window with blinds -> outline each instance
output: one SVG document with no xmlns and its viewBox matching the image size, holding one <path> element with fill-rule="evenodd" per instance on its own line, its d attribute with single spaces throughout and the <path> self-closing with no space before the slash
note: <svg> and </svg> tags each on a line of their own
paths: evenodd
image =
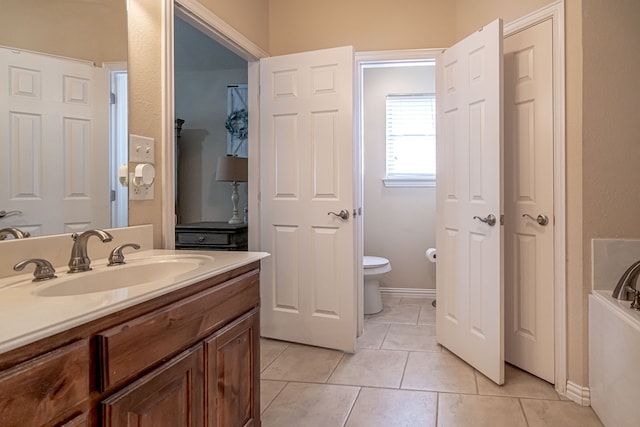
<svg viewBox="0 0 640 427">
<path fill-rule="evenodd" d="M 386 173 L 385 186 L 430 186 L 435 184 L 436 170 L 435 94 L 389 94 L 386 99 Z"/>
</svg>

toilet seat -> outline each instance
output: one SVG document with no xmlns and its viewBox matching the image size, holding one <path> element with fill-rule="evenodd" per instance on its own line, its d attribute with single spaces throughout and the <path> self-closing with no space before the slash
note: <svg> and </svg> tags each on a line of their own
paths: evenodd
<svg viewBox="0 0 640 427">
<path fill-rule="evenodd" d="M 381 257 L 373 256 L 364 256 L 363 258 L 363 262 L 364 268 L 380 267 L 384 265 L 389 263 L 389 260 L 385 258 Z"/>
<path fill-rule="evenodd" d="M 372 256 L 363 256 L 363 268 L 365 276 L 371 275 L 375 275 L 385 273 L 391 271 L 390 263 L 388 259 L 382 257 Z"/>
</svg>

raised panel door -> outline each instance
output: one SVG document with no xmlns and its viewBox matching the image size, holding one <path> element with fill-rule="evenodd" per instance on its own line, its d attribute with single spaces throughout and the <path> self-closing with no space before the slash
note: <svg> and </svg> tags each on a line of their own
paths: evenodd
<svg viewBox="0 0 640 427">
<path fill-rule="evenodd" d="M 113 395 L 102 402 L 103 427 L 199 427 L 204 426 L 204 371 L 203 347 L 201 344 L 185 351 Z"/>
<path fill-rule="evenodd" d="M 259 425 L 260 406 L 259 395 L 259 309 L 254 309 L 217 333 L 205 342 L 206 373 L 208 394 L 207 401 L 207 426 L 212 427 L 230 427 L 253 426 Z"/>
</svg>

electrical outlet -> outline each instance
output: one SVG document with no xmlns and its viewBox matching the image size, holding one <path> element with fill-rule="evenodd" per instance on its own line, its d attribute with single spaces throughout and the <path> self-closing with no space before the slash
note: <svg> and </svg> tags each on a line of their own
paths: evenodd
<svg viewBox="0 0 640 427">
<path fill-rule="evenodd" d="M 155 140 L 152 138 L 131 134 L 129 136 L 129 162 L 137 162 L 154 164 L 155 154 Z"/>
<path fill-rule="evenodd" d="M 129 200 L 154 200 L 154 182 L 149 185 L 135 185 L 134 180 L 134 173 L 129 173 Z"/>
</svg>

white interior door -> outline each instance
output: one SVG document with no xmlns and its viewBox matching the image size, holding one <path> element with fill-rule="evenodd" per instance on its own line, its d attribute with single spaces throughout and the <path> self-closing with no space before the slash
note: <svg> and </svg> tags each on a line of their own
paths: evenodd
<svg viewBox="0 0 640 427">
<path fill-rule="evenodd" d="M 263 59 L 260 63 L 260 213 L 260 247 L 273 255 L 263 261 L 261 280 L 261 334 L 266 337 L 355 352 L 356 328 L 356 303 L 353 208 L 353 128 L 352 123 L 353 51 L 351 46 Z M 329 213 L 343 210 L 350 216 L 344 219 Z"/>
<path fill-rule="evenodd" d="M 22 214 L 0 218 L 0 227 L 16 226 L 35 235 L 69 232 L 110 225 L 110 211 L 108 159 L 109 155 L 108 125 L 109 103 L 109 75 L 106 69 L 93 67 L 90 63 L 65 59 L 4 48 L 0 48 L 0 81 L 5 82 L 0 87 L 0 152 L 11 154 L 4 157 L 0 173 L 0 210 L 20 210 Z"/>
<path fill-rule="evenodd" d="M 553 125 L 553 106 L 552 21 L 547 20 L 504 39 L 505 99 L 505 320 L 505 358 L 509 362 L 550 382 L 554 382 L 554 209 L 553 152 L 554 148 Z"/>
<path fill-rule="evenodd" d="M 438 251 L 437 288 L 437 337 L 439 342 L 498 384 L 504 383 L 504 339 L 502 244 L 503 235 L 500 220 L 502 209 L 502 53 L 502 20 L 496 20 L 444 52 L 437 68 L 438 120 L 437 143 L 437 215 L 436 238 Z"/>
</svg>

